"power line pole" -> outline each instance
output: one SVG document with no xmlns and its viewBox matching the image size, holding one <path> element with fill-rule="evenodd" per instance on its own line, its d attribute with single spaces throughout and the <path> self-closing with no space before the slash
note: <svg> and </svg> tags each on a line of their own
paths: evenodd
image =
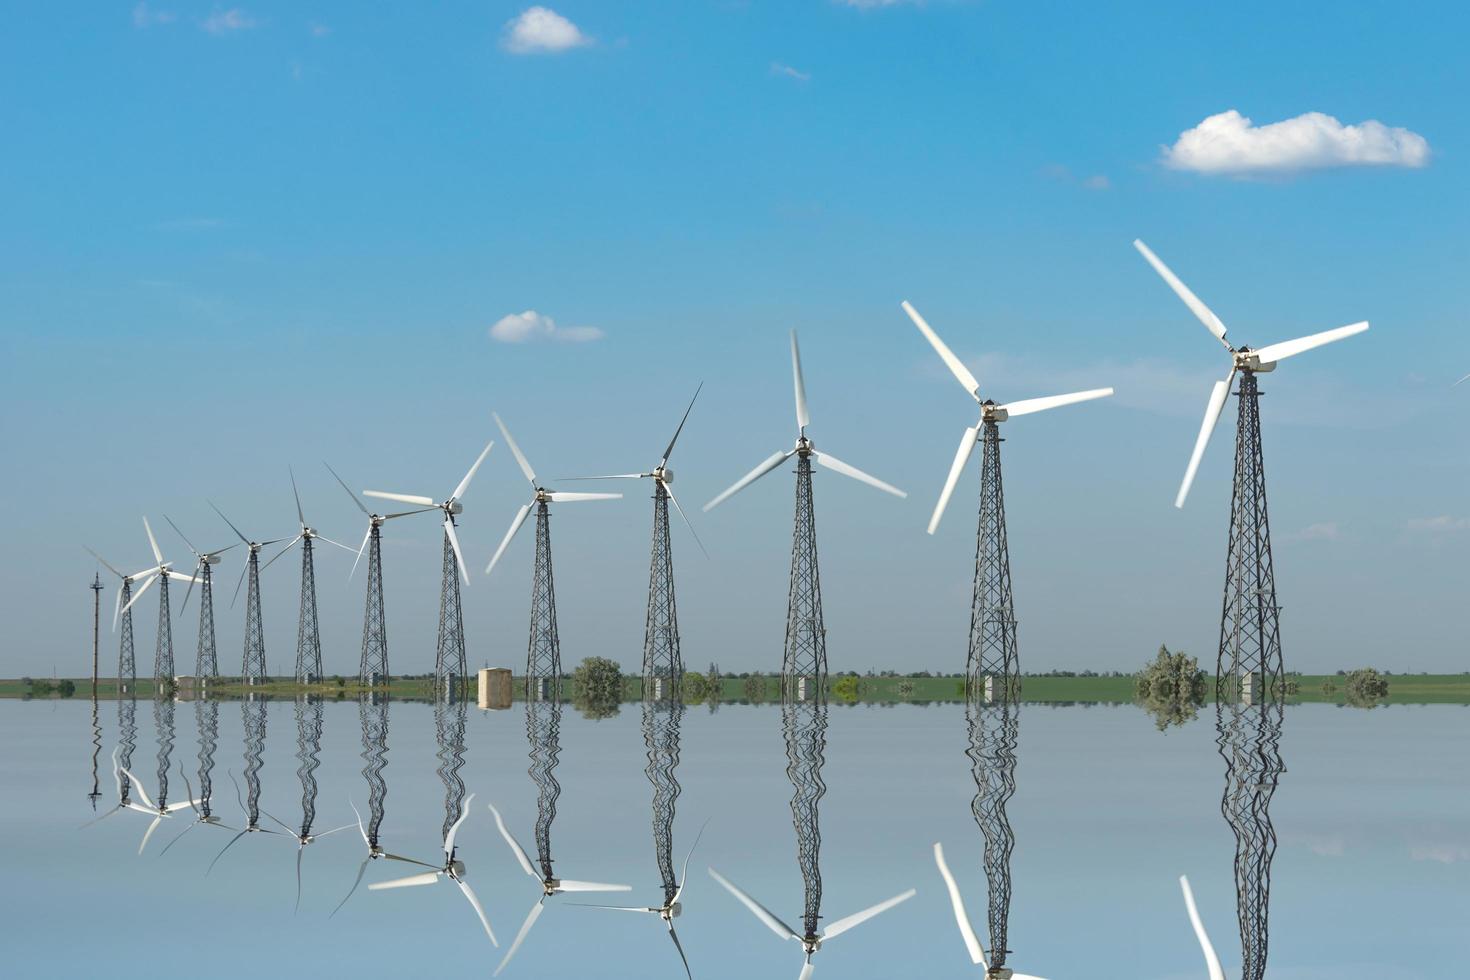
<svg viewBox="0 0 1470 980">
<path fill-rule="evenodd" d="M 94 572 L 94 581 L 89 587 L 94 593 L 94 619 L 93 642 L 92 678 L 91 697 L 95 703 L 97 696 L 100 631 L 100 595 L 103 587 L 100 579 L 100 575 Z"/>
</svg>

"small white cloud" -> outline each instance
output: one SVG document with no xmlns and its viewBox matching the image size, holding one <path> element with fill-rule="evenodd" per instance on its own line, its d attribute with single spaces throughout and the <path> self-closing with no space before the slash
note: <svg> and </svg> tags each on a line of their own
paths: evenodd
<svg viewBox="0 0 1470 980">
<path fill-rule="evenodd" d="M 1312 111 L 1294 118 L 1258 127 L 1234 109 L 1208 117 L 1195 127 L 1182 133 L 1173 145 L 1163 148 L 1163 163 L 1170 168 L 1206 174 L 1242 176 L 1280 174 L 1316 169 L 1355 166 L 1379 166 L 1422 167 L 1428 164 L 1431 150 L 1425 138 L 1407 129 L 1387 126 L 1373 119 L 1356 125 L 1344 125 L 1332 116 Z"/>
<path fill-rule="evenodd" d="M 606 334 L 599 328 L 590 326 L 558 327 L 552 318 L 530 309 L 521 313 L 506 315 L 489 328 L 489 336 L 494 340 L 505 343 L 523 343 L 541 340 L 551 340 L 570 343 L 592 342 L 602 339 Z"/>
<path fill-rule="evenodd" d="M 169 24 L 176 20 L 176 15 L 172 12 L 154 9 L 145 2 L 140 2 L 132 9 L 132 21 L 135 28 L 145 28 L 157 25 Z"/>
<path fill-rule="evenodd" d="M 1470 518 L 1441 515 L 1436 517 L 1408 519 L 1407 529 L 1413 532 L 1436 533 L 1444 533 L 1460 531 L 1470 529 Z"/>
<path fill-rule="evenodd" d="M 1411 861 L 1431 861 L 1443 864 L 1451 864 L 1463 861 L 1470 861 L 1470 846 L 1454 843 L 1434 843 L 1430 844 L 1411 845 L 1410 851 Z"/>
<path fill-rule="evenodd" d="M 217 9 L 200 23 L 201 28 L 211 34 L 222 35 L 251 29 L 257 26 L 257 21 L 249 14 L 240 8 L 230 8 L 225 10 Z"/>
<path fill-rule="evenodd" d="M 1339 525 L 1335 522 L 1322 522 L 1312 524 L 1298 531 L 1286 535 L 1285 541 L 1336 541 L 1341 539 L 1341 531 Z"/>
<path fill-rule="evenodd" d="M 583 33 L 574 23 L 549 8 L 533 5 L 505 24 L 501 47 L 514 54 L 557 53 L 574 48 L 587 46 L 593 43 L 592 39 Z"/>
<path fill-rule="evenodd" d="M 803 82 L 808 81 L 811 77 L 810 73 L 799 70 L 789 65 L 777 62 L 773 62 L 770 67 L 770 75 L 786 77 Z"/>
<path fill-rule="evenodd" d="M 1092 190 L 1109 190 L 1111 187 L 1110 179 L 1105 175 L 1094 175 L 1084 179 L 1081 184 L 1086 188 Z"/>
<path fill-rule="evenodd" d="M 1089 190 L 1102 191 L 1111 189 L 1111 180 L 1105 175 L 1098 174 L 1078 179 L 1066 165 L 1053 163 L 1042 168 L 1042 174 L 1051 179 L 1062 183 L 1079 185 Z"/>
<path fill-rule="evenodd" d="M 316 22 L 308 23 L 309 33 L 314 37 L 326 37 L 332 33 L 332 28 L 328 25 Z"/>
<path fill-rule="evenodd" d="M 840 5 L 861 9 L 871 9 L 904 5 L 920 5 L 925 0 L 834 0 Z"/>
</svg>

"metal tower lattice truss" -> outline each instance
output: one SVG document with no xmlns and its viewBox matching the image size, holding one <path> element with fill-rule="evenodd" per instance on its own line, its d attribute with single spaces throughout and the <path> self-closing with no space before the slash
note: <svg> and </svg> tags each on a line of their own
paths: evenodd
<svg viewBox="0 0 1470 980">
<path fill-rule="evenodd" d="M 526 710 L 530 765 L 528 772 L 538 790 L 535 835 L 538 861 L 544 880 L 555 880 L 551 850 L 551 834 L 561 787 L 555 776 L 560 751 L 559 736 L 561 709 L 560 700 L 528 700 Z"/>
<path fill-rule="evenodd" d="M 669 496 L 662 480 L 654 480 L 654 512 L 643 662 L 644 698 L 656 696 L 677 701 L 684 669 L 680 645 L 669 523 Z"/>
<path fill-rule="evenodd" d="M 1238 421 L 1225 589 L 1217 667 L 1217 697 L 1233 701 L 1246 677 L 1253 674 L 1263 696 L 1277 697 L 1284 693 L 1284 676 L 1268 517 L 1256 374 L 1246 369 L 1240 373 Z"/>
<path fill-rule="evenodd" d="M 298 777 L 302 791 L 302 821 L 298 838 L 309 839 L 315 819 L 315 804 L 318 793 L 318 785 L 314 772 L 319 768 L 324 719 L 321 699 L 305 695 L 296 700 L 297 743 Z"/>
<path fill-rule="evenodd" d="M 1220 809 L 1236 838 L 1234 869 L 1242 955 L 1241 980 L 1261 980 L 1266 971 L 1268 948 L 1268 921 L 1271 866 L 1276 848 L 1276 837 L 1268 808 L 1282 772 L 1286 770 L 1279 750 L 1284 708 L 1281 701 L 1272 700 L 1254 706 L 1217 702 L 1217 746 L 1226 763 L 1226 783 Z"/>
<path fill-rule="evenodd" d="M 199 622 L 195 672 L 197 678 L 212 679 L 219 677 L 218 661 L 212 598 L 212 565 L 207 562 L 200 562 L 198 572 L 198 579 L 201 593 Z"/>
<path fill-rule="evenodd" d="M 136 699 L 131 696 L 118 699 L 119 748 L 118 759 L 120 768 L 131 770 L 133 753 L 136 747 L 137 732 L 136 723 Z M 130 800 L 131 779 L 120 779 L 120 805 L 126 805 Z"/>
<path fill-rule="evenodd" d="M 652 804 L 652 821 L 654 849 L 664 894 L 664 906 L 671 904 L 680 887 L 673 856 L 673 830 L 677 802 L 682 789 L 675 773 L 680 760 L 680 726 L 685 707 L 677 701 L 659 701 L 645 700 L 643 707 L 643 730 L 648 760 L 645 773 L 653 789 Z"/>
<path fill-rule="evenodd" d="M 250 546 L 248 558 L 248 577 L 242 677 L 246 684 L 259 683 L 268 679 L 259 587 L 258 547 Z"/>
<path fill-rule="evenodd" d="M 1019 713 L 1018 706 L 1008 701 L 984 705 L 971 702 L 967 712 L 970 742 L 966 753 L 971 761 L 976 794 L 972 802 L 972 813 L 984 840 L 984 871 L 987 879 L 990 964 L 992 968 L 1004 968 L 1007 954 L 1007 926 L 1012 891 L 1010 866 L 1015 837 L 1005 809 L 1016 788 L 1015 777 Z"/>
<path fill-rule="evenodd" d="M 967 688 L 970 698 L 985 697 L 1010 699 L 1019 694 L 1020 684 L 1014 608 L 1011 582 L 1001 466 L 999 429 L 996 422 L 987 418 L 983 426 L 983 454 L 975 568 L 967 669 Z M 991 689 L 985 691 L 987 678 Z"/>
<path fill-rule="evenodd" d="M 465 798 L 465 783 L 459 774 L 464 765 L 465 735 L 468 702 L 463 700 L 440 701 L 435 707 L 435 718 L 438 741 L 438 774 L 445 788 L 445 815 L 442 831 L 442 840 L 447 842 L 450 831 L 462 812 Z"/>
<path fill-rule="evenodd" d="M 161 686 L 175 677 L 169 600 L 168 595 L 169 575 L 159 574 L 159 612 L 154 667 L 154 697 L 159 696 Z"/>
<path fill-rule="evenodd" d="M 219 703 L 211 699 L 202 698 L 195 701 L 196 724 L 199 734 L 198 773 L 199 783 L 199 808 L 201 816 L 207 820 L 211 815 L 212 776 L 218 740 Z"/>
<path fill-rule="evenodd" d="M 260 778 L 263 762 L 267 723 L 267 700 L 259 696 L 254 696 L 242 702 L 242 723 L 245 737 L 244 774 L 247 788 L 246 801 L 247 829 L 255 828 L 259 825 Z"/>
<path fill-rule="evenodd" d="M 797 844 L 797 857 L 804 884 L 804 937 L 810 943 L 818 938 L 822 887 L 820 864 L 820 847 L 819 804 L 826 791 L 821 772 L 825 761 L 825 742 L 827 726 L 827 706 L 823 698 L 808 701 L 784 703 L 782 710 L 787 760 L 787 774 L 794 788 L 791 809 Z"/>
<path fill-rule="evenodd" d="M 441 698 L 455 699 L 461 696 L 467 668 L 458 563 L 447 526 L 443 543 L 442 579 L 435 672 L 435 689 Z"/>
<path fill-rule="evenodd" d="M 798 450 L 795 508 L 787 617 L 782 670 L 783 699 L 791 700 L 813 696 L 826 688 L 827 660 L 813 499 L 810 448 Z"/>
<path fill-rule="evenodd" d="M 359 711 L 362 730 L 362 758 L 364 762 L 362 773 L 368 787 L 369 820 L 366 827 L 369 848 L 376 851 L 379 846 L 379 834 L 384 815 L 387 788 L 384 773 L 387 763 L 388 739 L 388 702 L 386 697 L 365 696 L 359 700 Z"/>
<path fill-rule="evenodd" d="M 360 683 L 365 686 L 371 686 L 377 678 L 386 683 L 389 671 L 381 556 L 380 519 L 373 518 L 370 525 L 366 600 L 360 666 Z"/>
<path fill-rule="evenodd" d="M 536 504 L 536 541 L 526 679 L 528 701 L 548 699 L 559 702 L 561 667 L 549 523 L 549 507 L 543 499 Z"/>
<path fill-rule="evenodd" d="M 313 542 L 311 536 L 303 536 L 301 540 L 302 554 L 300 609 L 295 670 L 295 678 L 298 684 L 306 684 L 319 681 L 322 676 L 321 646 L 318 623 L 313 557 Z"/>
<path fill-rule="evenodd" d="M 175 702 L 170 698 L 155 698 L 154 703 L 154 716 L 157 747 L 156 764 L 157 791 L 155 801 L 160 811 L 167 807 L 169 784 L 169 772 L 175 737 Z"/>
<path fill-rule="evenodd" d="M 125 608 L 121 615 L 118 667 L 118 685 L 127 685 L 130 691 L 136 680 L 133 626 L 131 608 Z M 128 607 L 131 601 L 131 580 L 124 579 L 121 586 L 120 607 Z"/>
</svg>

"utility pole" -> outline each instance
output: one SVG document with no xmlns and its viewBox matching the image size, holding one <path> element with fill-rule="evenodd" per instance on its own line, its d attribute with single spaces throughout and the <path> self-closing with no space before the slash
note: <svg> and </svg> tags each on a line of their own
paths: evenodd
<svg viewBox="0 0 1470 980">
<path fill-rule="evenodd" d="M 99 630 L 100 616 L 100 595 L 103 587 L 100 579 L 100 575 L 94 572 L 94 581 L 89 587 L 94 593 L 94 616 L 92 678 L 91 696 L 95 703 L 97 697 L 98 675 L 98 655 L 100 634 Z"/>
</svg>

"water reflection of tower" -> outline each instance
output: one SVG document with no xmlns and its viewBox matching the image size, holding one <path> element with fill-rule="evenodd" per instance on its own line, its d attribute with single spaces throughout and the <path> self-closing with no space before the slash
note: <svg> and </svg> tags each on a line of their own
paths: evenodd
<svg viewBox="0 0 1470 980">
<path fill-rule="evenodd" d="M 643 730 L 648 760 L 645 773 L 652 786 L 652 819 L 654 850 L 663 889 L 665 907 L 670 907 L 681 887 L 681 881 L 674 868 L 673 849 L 673 828 L 676 815 L 676 804 L 682 790 L 676 772 L 680 759 L 680 728 L 684 707 L 682 703 L 645 700 L 643 710 Z"/>
<path fill-rule="evenodd" d="M 91 765 L 91 788 L 87 796 L 95 813 L 101 795 L 99 779 L 99 759 L 102 743 L 102 733 L 100 724 L 98 699 L 94 695 L 91 700 L 91 740 L 92 744 Z"/>
<path fill-rule="evenodd" d="M 156 772 L 157 783 L 156 802 L 160 809 L 167 808 L 169 785 L 168 779 L 172 752 L 175 739 L 175 702 L 169 697 L 159 697 L 154 699 L 154 716 L 157 748 L 156 761 L 157 765 Z"/>
<path fill-rule="evenodd" d="M 246 783 L 245 811 L 247 816 L 246 831 L 252 831 L 258 829 L 260 813 L 259 804 L 261 791 L 260 774 L 263 767 L 263 755 L 267 725 L 267 698 L 252 695 L 242 703 L 242 719 L 245 739 L 244 772 Z"/>
<path fill-rule="evenodd" d="M 461 700 L 438 701 L 434 708 L 438 746 L 437 757 L 439 762 L 438 775 L 445 788 L 445 812 L 441 838 L 447 843 L 451 831 L 463 812 L 465 797 L 465 784 L 459 774 L 464 765 L 465 735 L 468 702 Z"/>
<path fill-rule="evenodd" d="M 212 777 L 218 740 L 219 703 L 209 698 L 202 698 L 194 702 L 194 707 L 199 738 L 198 768 L 200 811 L 202 819 L 209 820 L 212 815 Z"/>
<path fill-rule="evenodd" d="M 1005 700 L 992 704 L 971 703 L 967 711 L 970 743 L 966 753 L 971 761 L 977 791 L 970 808 L 984 839 L 984 868 L 988 889 L 988 921 L 992 968 L 1004 968 L 1009 950 L 1007 940 L 1008 917 L 1012 892 L 1010 863 L 1015 839 L 1006 808 L 1016 789 L 1016 748 L 1018 737 L 1019 707 Z"/>
<path fill-rule="evenodd" d="M 1279 747 L 1285 706 L 1278 700 L 1271 699 L 1259 704 L 1220 702 L 1217 706 L 1217 745 L 1226 765 L 1226 783 L 1220 808 L 1236 839 L 1234 868 L 1242 957 L 1241 980 L 1259 980 L 1265 973 L 1268 949 L 1268 917 L 1271 867 L 1277 840 L 1268 810 L 1281 773 L 1285 771 Z"/>
<path fill-rule="evenodd" d="M 126 697 L 119 697 L 118 704 L 119 741 L 117 764 L 121 769 L 130 770 L 132 766 L 132 756 L 136 746 L 137 733 L 136 724 L 136 697 L 130 694 Z M 130 801 L 130 780 L 124 779 L 119 782 L 119 807 L 126 807 Z"/>
<path fill-rule="evenodd" d="M 387 695 L 363 697 L 359 702 L 364 766 L 362 773 L 368 787 L 369 820 L 365 831 L 366 843 L 371 854 L 379 849 L 379 834 L 384 817 L 387 788 L 384 772 L 387 763 L 389 710 Z"/>
</svg>

